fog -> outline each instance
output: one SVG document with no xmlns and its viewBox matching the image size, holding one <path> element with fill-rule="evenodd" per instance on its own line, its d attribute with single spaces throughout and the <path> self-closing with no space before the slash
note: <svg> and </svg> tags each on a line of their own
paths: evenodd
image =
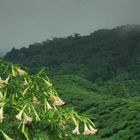
<svg viewBox="0 0 140 140">
<path fill-rule="evenodd" d="M 19 48 L 25 46 L 27 48 L 29 44 L 36 42 L 40 42 L 44 40 L 49 39 L 53 37 L 62 37 L 70 35 L 74 33 L 80 33 L 81 35 L 85 35 L 89 34 L 94 31 L 103 28 L 111 28 L 127 24 L 140 24 L 140 19 L 139 15 L 140 11 L 140 0 L 0 0 L 0 55 L 4 55 L 8 51 L 10 51 L 12 47 Z"/>
</svg>

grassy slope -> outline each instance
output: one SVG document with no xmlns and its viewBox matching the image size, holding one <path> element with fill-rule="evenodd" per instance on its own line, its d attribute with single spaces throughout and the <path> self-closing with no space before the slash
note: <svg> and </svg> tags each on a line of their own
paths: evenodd
<svg viewBox="0 0 140 140">
<path fill-rule="evenodd" d="M 80 77 L 72 75 L 64 75 L 60 76 L 57 76 L 53 78 L 54 83 L 57 90 L 61 96 L 66 102 L 67 100 L 67 106 L 71 106 L 74 105 L 76 109 L 80 112 L 83 112 L 90 115 L 93 119 L 95 116 L 95 122 L 98 129 L 98 135 L 93 138 L 96 140 L 139 140 L 140 138 L 140 132 L 139 134 L 140 126 L 140 105 L 139 101 L 140 97 L 128 98 L 121 98 L 103 94 L 96 85 Z M 89 138 L 85 138 L 85 140 L 89 139 L 89 140 L 93 139 L 90 136 Z"/>
</svg>

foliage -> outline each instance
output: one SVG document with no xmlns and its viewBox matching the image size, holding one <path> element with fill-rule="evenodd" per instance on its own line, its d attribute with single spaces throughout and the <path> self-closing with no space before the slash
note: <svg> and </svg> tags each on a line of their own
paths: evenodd
<svg viewBox="0 0 140 140">
<path fill-rule="evenodd" d="M 0 129 L 1 133 L 0 135 L 0 139 L 12 140 L 13 139 L 19 140 L 23 139 L 30 140 L 28 139 L 35 140 L 43 140 L 64 139 L 68 140 L 77 138 L 76 135 L 80 135 L 82 130 L 84 135 L 95 134 L 97 130 L 94 128 L 95 126 L 93 122 L 85 115 L 79 116 L 73 109 L 67 108 L 62 109 L 60 106 L 64 105 L 66 103 L 62 100 L 61 100 L 49 79 L 43 69 L 38 73 L 33 75 L 29 75 L 27 71 L 22 69 L 19 65 L 13 64 L 6 62 L 0 61 L 0 71 L 1 75 L 0 84 L 0 124 L 1 122 Z"/>
<path fill-rule="evenodd" d="M 51 40 L 47 40 L 40 43 L 31 44 L 28 48 L 24 47 L 20 49 L 16 49 L 14 48 L 3 57 L 5 58 L 3 59 L 22 64 L 30 68 L 32 72 L 35 72 L 42 68 L 42 67 L 47 66 L 52 75 L 65 74 L 71 74 L 78 75 L 84 77 L 89 80 L 94 81 L 97 83 L 106 81 L 110 80 L 114 78 L 121 80 L 140 79 L 140 73 L 139 75 L 140 67 L 140 30 L 139 26 L 134 26 L 126 25 L 109 30 L 105 29 L 99 30 L 94 32 L 87 36 L 82 36 L 78 35 L 70 36 L 63 38 L 54 38 Z"/>
<path fill-rule="evenodd" d="M 48 66 L 49 72 L 49 77 L 50 75 L 57 90 L 63 99 L 67 101 L 64 108 L 71 107 L 75 108 L 75 110 L 86 115 L 90 115 L 91 119 L 96 123 L 98 130 L 98 135 L 94 136 L 93 135 L 86 137 L 83 134 L 78 137 L 73 136 L 73 139 L 84 140 L 89 140 L 93 139 L 98 140 L 140 140 L 140 135 L 139 131 L 140 125 L 140 77 L 140 26 L 132 25 L 127 25 L 125 26 L 117 27 L 113 29 L 104 29 L 96 31 L 87 36 L 73 35 L 63 38 L 55 38 L 38 43 L 31 44 L 28 48 L 13 49 L 5 55 L 3 59 L 18 63 L 28 67 L 33 74 L 43 67 Z M 47 68 L 44 72 L 48 73 Z"/>
<path fill-rule="evenodd" d="M 135 95 L 135 97 L 134 95 L 139 89 L 140 83 L 137 81 L 127 81 L 123 83 L 119 83 L 124 86 L 125 84 L 125 87 L 133 96 L 133 97 L 126 94 L 120 94 L 116 95 L 115 93 L 109 91 L 107 86 L 106 92 L 104 94 L 105 86 L 103 88 L 99 87 L 95 88 L 95 86 L 93 83 L 86 80 L 77 76 L 71 75 L 64 75 L 62 76 L 57 76 L 53 78 L 54 83 L 58 91 L 63 99 L 67 100 L 66 106 L 72 107 L 74 106 L 77 111 L 82 112 L 91 116 L 91 117 L 94 121 L 98 129 L 98 133 L 95 137 L 89 136 L 91 137 L 80 139 L 89 140 L 93 139 L 98 140 L 129 140 L 127 139 L 135 140 L 139 140 L 140 138 L 139 128 L 140 124 L 140 97 Z M 110 85 L 111 82 L 110 82 L 106 85 Z M 114 85 L 115 84 L 115 80 L 113 84 Z M 116 84 L 118 85 L 118 81 Z M 131 93 L 133 91 L 134 93 Z M 93 118 L 95 117 L 96 119 Z"/>
</svg>

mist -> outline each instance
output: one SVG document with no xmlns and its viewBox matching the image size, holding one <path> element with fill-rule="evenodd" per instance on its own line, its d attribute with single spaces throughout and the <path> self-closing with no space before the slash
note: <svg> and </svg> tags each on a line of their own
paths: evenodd
<svg viewBox="0 0 140 140">
<path fill-rule="evenodd" d="M 139 4 L 140 6 L 140 0 L 58 0 L 15 0 L 0 0 L 0 55 L 3 56 L 6 52 L 10 51 L 13 47 L 18 48 L 24 47 L 28 47 L 28 45 L 36 42 L 40 42 L 53 37 L 64 37 L 70 35 L 74 33 L 79 33 L 82 35 L 86 35 L 96 30 L 104 28 L 112 28 L 123 25 L 128 24 L 140 24 L 140 19 L 139 15 L 140 11 Z"/>
</svg>

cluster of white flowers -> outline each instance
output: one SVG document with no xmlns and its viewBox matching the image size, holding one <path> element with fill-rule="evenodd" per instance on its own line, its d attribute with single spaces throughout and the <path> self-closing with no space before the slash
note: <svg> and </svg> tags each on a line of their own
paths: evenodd
<svg viewBox="0 0 140 140">
<path fill-rule="evenodd" d="M 51 115 L 48 117 L 53 117 L 53 114 L 56 113 L 58 124 L 61 128 L 65 130 L 69 129 L 68 125 L 71 124 L 71 126 L 75 126 L 76 127 L 72 130 L 72 134 L 81 135 L 79 134 L 87 135 L 92 134 L 96 134 L 97 130 L 97 129 L 94 128 L 94 124 L 89 120 L 85 120 L 87 119 L 83 117 L 81 117 L 72 109 L 68 111 L 63 110 L 59 109 L 59 105 L 60 107 L 66 103 L 60 98 L 55 90 L 54 91 L 53 84 L 49 81 L 48 77 L 35 76 L 31 76 L 27 74 L 24 70 L 20 69 L 20 67 L 14 65 L 10 67 L 10 73 L 6 79 L 4 81 L 0 76 L 0 123 L 4 123 L 4 121 L 6 121 L 5 117 L 7 118 L 6 114 L 5 116 L 3 115 L 7 113 L 6 111 L 7 103 L 10 99 L 10 101 L 14 103 L 12 105 L 13 112 L 17 111 L 17 115 L 15 112 L 15 119 L 18 125 L 17 128 L 20 129 L 21 127 L 22 132 L 27 140 L 29 140 L 28 135 L 25 128 L 29 126 L 30 125 L 34 124 L 33 121 L 41 122 L 46 117 L 49 113 L 48 114 L 49 111 Z M 0 129 L 0 131 L 3 135 L 6 140 L 12 140 L 8 135 L 4 133 L 4 131 Z M 84 123 L 84 131 L 82 134 L 80 131 L 80 123 Z M 10 92 L 7 91 L 8 87 L 10 87 Z M 17 77 L 17 81 L 15 81 L 16 79 Z M 52 122 L 53 124 L 53 119 Z"/>
<path fill-rule="evenodd" d="M 93 135 L 97 133 L 97 129 L 95 129 L 92 125 L 88 123 L 89 124 L 84 123 L 84 130 L 83 134 L 86 135 L 88 135 L 93 134 Z M 77 123 L 75 127 L 72 131 L 73 134 L 79 135 L 80 133 L 79 128 L 79 124 Z"/>
</svg>

